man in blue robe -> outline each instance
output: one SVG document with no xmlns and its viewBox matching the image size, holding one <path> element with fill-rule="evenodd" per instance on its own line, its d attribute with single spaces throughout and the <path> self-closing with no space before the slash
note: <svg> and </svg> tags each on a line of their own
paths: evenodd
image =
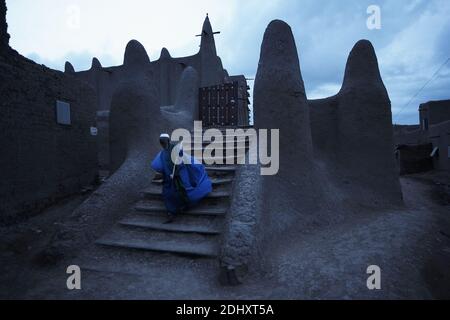
<svg viewBox="0 0 450 320">
<path fill-rule="evenodd" d="M 160 143 L 163 150 L 159 152 L 152 162 L 151 168 L 163 175 L 163 184 L 162 193 L 165 205 L 167 209 L 169 218 L 166 223 L 173 222 L 176 215 L 196 204 L 205 197 L 212 191 L 212 185 L 210 180 L 202 163 L 191 156 L 185 155 L 180 144 L 177 145 L 171 142 L 168 134 L 161 134 L 160 139 Z M 172 152 L 174 154 L 176 159 L 172 159 Z"/>
</svg>

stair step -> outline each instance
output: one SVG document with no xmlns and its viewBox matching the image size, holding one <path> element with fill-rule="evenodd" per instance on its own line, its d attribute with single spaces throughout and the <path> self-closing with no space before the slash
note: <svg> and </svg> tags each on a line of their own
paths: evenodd
<svg viewBox="0 0 450 320">
<path fill-rule="evenodd" d="M 210 179 L 213 186 L 213 187 L 221 185 L 229 184 L 233 182 L 233 179 L 231 178 L 222 178 L 212 177 Z M 155 185 L 161 185 L 163 181 L 162 179 L 158 179 L 156 180 L 152 180 L 152 183 Z"/>
<path fill-rule="evenodd" d="M 209 157 L 204 157 L 202 158 L 203 164 L 210 165 L 215 165 L 217 164 L 213 163 L 220 160 L 223 162 L 216 165 L 223 165 L 224 165 L 231 161 L 230 165 L 236 164 L 238 159 L 243 159 L 245 156 L 246 155 L 242 156 L 235 155 L 231 156 Z"/>
<path fill-rule="evenodd" d="M 219 184 L 232 182 L 232 179 L 229 181 L 223 179 L 219 179 L 214 176 L 221 175 L 225 175 L 234 173 L 236 170 L 236 166 L 228 165 L 208 165 L 204 167 L 212 181 L 212 182 L 214 186 L 214 180 L 219 181 Z M 153 179 L 152 182 L 156 184 L 160 184 L 162 183 L 162 179 Z"/>
<path fill-rule="evenodd" d="M 237 146 L 241 145 L 246 146 L 250 145 L 250 140 L 248 139 L 235 139 L 230 142 L 234 144 L 232 145 L 237 145 Z M 202 146 L 206 146 L 210 145 L 215 142 L 214 141 L 204 140 L 202 142 Z M 224 138 L 222 145 L 227 146 L 227 142 Z M 219 145 L 219 143 L 215 143 L 218 145 Z"/>
<path fill-rule="evenodd" d="M 243 135 L 229 135 L 223 134 L 222 139 L 223 141 L 227 141 L 227 139 L 237 141 L 235 140 L 241 141 L 241 140 L 243 141 L 251 138 L 253 136 Z M 209 138 L 211 137 L 203 137 L 203 141 L 211 142 L 216 137 Z"/>
<path fill-rule="evenodd" d="M 206 228 L 213 229 L 221 230 L 224 222 L 224 216 L 198 215 L 189 215 L 181 214 L 176 216 L 174 223 L 179 224 L 190 226 L 201 226 Z M 146 214 L 142 212 L 138 212 L 133 209 L 124 219 L 140 223 L 146 223 L 161 224 L 167 221 L 167 213 L 163 212 L 152 214 Z"/>
<path fill-rule="evenodd" d="M 233 173 L 236 171 L 236 167 L 234 166 L 206 166 L 205 168 L 208 173 L 211 172 L 220 172 L 229 173 Z"/>
<path fill-rule="evenodd" d="M 235 131 L 240 129 L 246 132 L 250 129 L 254 129 L 253 127 L 249 127 L 247 128 L 210 128 L 202 130 L 192 130 L 190 131 L 191 135 L 198 134 L 198 135 L 200 134 L 204 135 L 207 130 L 209 130 L 213 129 L 218 130 L 223 134 L 227 134 L 227 130 L 233 130 L 233 133 L 238 133 Z M 239 135 L 241 135 L 240 133 Z"/>
<path fill-rule="evenodd" d="M 242 147 L 233 146 L 235 147 L 225 147 L 221 149 L 225 151 L 224 152 L 225 154 L 227 150 L 246 150 L 250 149 L 246 146 Z M 187 146 L 182 149 L 186 152 L 193 151 L 195 154 L 195 151 L 203 151 L 206 149 L 203 147 L 198 148 L 194 147 L 192 148 L 189 146 Z"/>
<path fill-rule="evenodd" d="M 175 221 L 169 224 L 165 224 L 160 222 L 152 222 L 136 218 L 128 218 L 118 222 L 122 225 L 132 227 L 136 227 L 144 229 L 164 231 L 170 232 L 189 233 L 195 233 L 211 235 L 217 235 L 221 233 L 218 230 L 207 226 L 199 225 L 191 225 L 179 223 Z"/>
<path fill-rule="evenodd" d="M 162 197 L 162 186 L 153 185 L 146 189 L 142 192 L 145 197 Z M 226 198 L 230 197 L 230 192 L 226 191 L 213 191 L 206 196 L 207 199 L 216 198 Z"/>
<path fill-rule="evenodd" d="M 184 242 L 168 241 L 161 240 L 148 242 L 148 241 L 137 239 L 130 240 L 110 239 L 101 239 L 95 242 L 102 246 L 116 247 L 126 249 L 132 249 L 165 253 L 179 254 L 184 255 L 202 257 L 217 257 L 218 253 L 218 249 L 214 244 L 206 243 L 200 243 L 192 244 Z"/>
<path fill-rule="evenodd" d="M 98 244 L 117 247 L 125 249 L 139 249 L 148 251 L 152 251 L 202 256 L 213 256 L 217 255 L 219 246 L 218 235 L 214 234 L 187 233 L 173 232 L 168 232 L 165 230 L 152 230 L 141 228 L 132 228 L 119 224 L 96 242 Z"/>
<path fill-rule="evenodd" d="M 182 214 L 197 215 L 211 215 L 215 216 L 220 215 L 225 215 L 227 211 L 227 207 L 219 205 L 211 205 L 203 204 L 192 208 L 182 213 Z M 154 201 L 148 202 L 150 201 L 141 200 L 136 204 L 135 209 L 140 212 L 150 212 L 148 213 L 157 212 L 167 212 L 167 209 L 162 201 Z"/>
<path fill-rule="evenodd" d="M 200 134 L 203 136 L 205 134 L 206 130 L 200 131 L 199 130 L 193 131 L 191 130 L 190 132 L 191 136 L 200 135 Z M 227 129 L 218 129 L 224 136 L 227 135 Z M 233 135 L 235 134 L 230 134 L 234 136 L 236 135 L 239 136 L 245 136 L 245 134 L 244 135 L 239 133 L 235 131 L 232 132 L 237 134 Z M 243 129 L 244 131 L 244 133 L 247 133 L 248 129 Z M 235 130 L 237 129 L 232 128 L 228 128 L 228 129 Z M 217 131 L 217 128 L 210 128 L 212 129 L 216 129 Z M 210 130 L 209 128 L 208 130 Z"/>
</svg>

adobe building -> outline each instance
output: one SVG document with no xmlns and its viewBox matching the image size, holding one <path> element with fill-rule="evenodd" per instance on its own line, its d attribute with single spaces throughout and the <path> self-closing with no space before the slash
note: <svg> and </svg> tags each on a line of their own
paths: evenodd
<svg viewBox="0 0 450 320">
<path fill-rule="evenodd" d="M 429 130 L 429 127 L 433 125 L 439 124 L 448 120 L 450 120 L 450 100 L 441 100 L 439 101 L 431 101 L 424 103 L 419 106 L 419 110 L 420 124 L 423 131 Z"/>
<path fill-rule="evenodd" d="M 450 100 L 443 100 L 439 101 L 430 101 L 419 106 L 419 115 L 420 125 L 413 130 L 402 130 L 397 132 L 395 137 L 397 148 L 397 159 L 401 173 L 411 173 L 425 171 L 432 169 L 446 171 L 450 171 Z"/>
</svg>

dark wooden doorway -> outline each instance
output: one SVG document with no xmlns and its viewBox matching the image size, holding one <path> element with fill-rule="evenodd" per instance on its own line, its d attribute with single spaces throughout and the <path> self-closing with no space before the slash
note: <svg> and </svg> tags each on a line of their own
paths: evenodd
<svg viewBox="0 0 450 320">
<path fill-rule="evenodd" d="M 233 82 L 231 83 L 227 83 L 220 85 L 208 87 L 200 88 L 199 95 L 199 115 L 204 127 L 221 126 L 238 126 L 238 82 Z"/>
</svg>

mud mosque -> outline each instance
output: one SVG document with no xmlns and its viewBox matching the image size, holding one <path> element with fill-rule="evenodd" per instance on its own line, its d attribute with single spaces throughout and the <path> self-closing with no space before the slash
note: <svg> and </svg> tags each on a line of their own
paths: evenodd
<svg viewBox="0 0 450 320">
<path fill-rule="evenodd" d="M 281 20 L 271 21 L 264 34 L 255 82 L 253 104 L 255 129 L 280 129 L 280 169 L 276 176 L 260 176 L 259 165 L 207 166 L 214 190 L 204 202 L 189 211 L 173 225 L 163 225 L 164 208 L 161 198 L 161 181 L 155 179 L 149 165 L 151 157 L 158 151 L 158 134 L 180 128 L 193 129 L 193 120 L 202 120 L 205 127 L 228 128 L 249 128 L 249 88 L 244 75 L 229 75 L 222 64 L 215 45 L 213 29 L 208 16 L 204 21 L 199 52 L 191 56 L 176 59 L 163 47 L 158 61 L 150 61 L 145 49 L 137 40 L 131 40 L 126 47 L 122 66 L 104 67 L 96 57 L 88 71 L 76 71 L 68 61 L 62 73 L 26 59 L 10 47 L 6 21 L 6 3 L 2 0 L 0 4 L 0 85 L 1 99 L 0 136 L 2 178 L 0 182 L 0 218 L 3 223 L 14 223 L 41 210 L 62 198 L 82 191 L 91 192 L 88 198 L 71 213 L 70 217 L 55 233 L 49 246 L 42 254 L 50 264 L 65 259 L 84 265 L 104 265 L 105 256 L 133 253 L 152 254 L 163 260 L 177 255 L 184 259 L 201 258 L 216 264 L 219 278 L 222 284 L 238 284 L 243 275 L 264 267 L 264 258 L 276 240 L 290 241 L 287 231 L 293 224 L 307 230 L 338 223 L 357 215 L 361 207 L 374 209 L 401 206 L 403 200 L 394 154 L 391 103 L 381 77 L 374 48 L 368 40 L 358 41 L 349 54 L 342 86 L 338 94 L 325 99 L 309 100 L 306 95 L 295 41 L 290 26 Z"/>
</svg>

